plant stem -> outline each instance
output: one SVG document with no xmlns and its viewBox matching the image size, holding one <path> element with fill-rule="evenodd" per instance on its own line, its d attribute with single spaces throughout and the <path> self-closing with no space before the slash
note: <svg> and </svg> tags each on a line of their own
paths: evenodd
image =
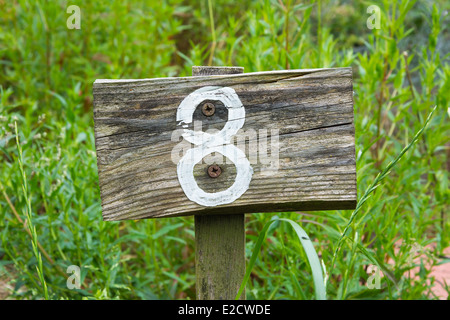
<svg viewBox="0 0 450 320">
<path fill-rule="evenodd" d="M 208 5 L 210 22 L 212 39 L 212 44 L 209 58 L 208 62 L 208 66 L 210 66 L 212 65 L 212 61 L 213 59 L 216 46 L 216 37 L 214 21 L 212 6 L 211 0 L 208 0 Z"/>
<path fill-rule="evenodd" d="M 416 142 L 427 126 L 431 118 L 437 107 L 436 105 L 430 113 L 427 118 L 423 126 L 416 134 L 412 140 L 399 154 L 394 160 L 390 162 L 384 170 L 377 175 L 375 179 L 372 183 L 366 190 L 364 194 L 358 202 L 356 207 L 351 216 L 340 238 L 336 249 L 334 253 L 330 270 L 330 276 L 333 270 L 337 255 L 341 247 L 342 243 L 346 236 L 347 232 L 361 208 L 362 206 L 367 200 L 372 192 L 378 187 L 380 182 L 389 174 L 392 169 L 402 157 L 412 146 Z"/>
<path fill-rule="evenodd" d="M 32 235 L 27 227 L 27 225 L 22 219 L 15 208 L 10 199 L 6 193 L 3 186 L 0 181 L 0 188 L 2 191 L 3 195 L 17 220 L 22 224 L 24 229 L 30 237 L 32 239 Z M 55 264 L 55 262 L 46 251 L 43 247 L 39 241 L 38 240 L 37 245 L 39 249 L 50 264 L 54 266 L 60 275 L 67 278 L 67 276 L 59 266 Z"/>
<path fill-rule="evenodd" d="M 19 165 L 20 171 L 22 178 L 22 190 L 23 190 L 26 203 L 26 226 L 28 227 L 28 231 L 31 236 L 31 240 L 32 244 L 33 252 L 37 261 L 36 269 L 41 282 L 43 292 L 45 300 L 49 300 L 48 288 L 43 274 L 43 268 L 41 255 L 38 249 L 38 240 L 36 230 L 36 228 L 33 224 L 31 212 L 31 200 L 28 194 L 28 187 L 26 174 L 24 170 L 23 163 L 23 159 L 22 148 L 19 141 L 19 137 L 17 125 L 17 122 L 15 122 L 15 126 L 16 142 L 19 154 Z"/>
</svg>

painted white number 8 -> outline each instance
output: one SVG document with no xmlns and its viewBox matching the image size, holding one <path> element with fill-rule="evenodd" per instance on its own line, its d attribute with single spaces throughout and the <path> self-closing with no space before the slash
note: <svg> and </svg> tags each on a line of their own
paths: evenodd
<svg viewBox="0 0 450 320">
<path fill-rule="evenodd" d="M 188 198 L 192 201 L 204 206 L 214 206 L 231 203 L 240 197 L 248 188 L 253 174 L 253 170 L 244 152 L 231 143 L 231 139 L 243 125 L 245 121 L 245 110 L 243 105 L 236 93 L 232 88 L 226 87 L 216 87 L 208 86 L 199 89 L 190 94 L 182 101 L 177 110 L 177 121 L 184 129 L 183 138 L 197 146 L 188 150 L 178 163 L 177 168 L 178 179 L 183 190 Z M 199 162 L 207 155 L 217 151 L 232 161 L 236 167 L 236 176 L 234 184 L 226 190 L 214 193 L 208 193 L 201 189 L 196 182 L 193 173 L 194 166 Z M 228 120 L 222 130 L 215 134 L 211 134 L 199 131 L 194 131 L 187 129 L 188 125 L 193 122 L 193 114 L 198 105 L 205 100 L 221 101 L 228 110 Z"/>
</svg>

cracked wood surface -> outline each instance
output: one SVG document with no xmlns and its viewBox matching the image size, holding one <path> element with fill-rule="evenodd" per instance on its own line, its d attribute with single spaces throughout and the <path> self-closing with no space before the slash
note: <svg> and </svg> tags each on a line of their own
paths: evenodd
<svg viewBox="0 0 450 320">
<path fill-rule="evenodd" d="M 98 170 L 104 220 L 138 219 L 198 214 L 272 212 L 277 211 L 353 209 L 357 199 L 354 131 L 352 73 L 351 68 L 329 68 L 262 72 L 224 75 L 132 80 L 96 80 L 94 84 L 94 115 Z M 172 139 L 173 132 L 177 129 L 176 114 L 178 106 L 185 97 L 194 91 L 205 86 L 233 87 L 245 107 L 245 122 L 242 129 L 247 158 L 254 158 L 260 129 L 268 129 L 267 153 L 271 153 L 271 130 L 278 130 L 279 156 L 278 169 L 268 167 L 256 157 L 257 163 L 250 161 L 254 171 L 249 188 L 241 197 L 232 203 L 215 207 L 204 207 L 189 200 L 182 190 L 177 177 L 177 163 L 172 160 L 172 150 L 178 146 L 190 147 L 179 135 Z M 234 165 L 230 163 L 221 165 L 223 172 L 218 178 L 210 179 L 206 172 L 208 164 L 199 162 L 194 169 L 194 175 L 200 188 L 208 192 L 215 192 L 226 189 L 233 183 L 236 173 Z M 202 121 L 202 132 L 211 129 L 220 130 L 227 120 L 227 110 L 222 104 L 212 100 L 216 106 L 216 113 L 209 118 L 202 114 L 199 106 L 194 113 L 193 121 Z"/>
</svg>

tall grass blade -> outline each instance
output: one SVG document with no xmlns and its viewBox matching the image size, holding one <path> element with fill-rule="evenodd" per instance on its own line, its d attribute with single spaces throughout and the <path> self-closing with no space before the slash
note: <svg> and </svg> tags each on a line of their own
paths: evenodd
<svg viewBox="0 0 450 320">
<path fill-rule="evenodd" d="M 289 223 L 296 233 L 304 249 L 311 267 L 315 289 L 315 295 L 317 300 L 326 300 L 326 288 L 325 288 L 321 265 L 317 254 L 311 241 L 305 231 L 293 220 L 282 218 L 277 218 L 268 222 L 260 233 L 254 249 L 242 283 L 236 297 L 236 301 L 239 299 L 249 278 L 264 240 L 270 227 L 275 223 L 282 221 Z"/>
<path fill-rule="evenodd" d="M 33 252 L 37 261 L 36 269 L 41 283 L 43 293 L 46 300 L 49 300 L 48 288 L 44 277 L 43 270 L 43 266 L 41 254 L 38 248 L 38 240 L 37 235 L 36 228 L 33 224 L 31 212 L 31 198 L 30 200 L 26 174 L 23 165 L 23 155 L 22 148 L 20 144 L 18 130 L 17 126 L 17 122 L 15 122 L 15 128 L 16 142 L 18 150 L 19 156 L 18 160 L 19 164 L 20 171 L 22 179 L 22 188 L 24 196 L 26 203 L 26 224 L 28 228 L 30 234 L 32 235 L 31 240 Z"/>
</svg>

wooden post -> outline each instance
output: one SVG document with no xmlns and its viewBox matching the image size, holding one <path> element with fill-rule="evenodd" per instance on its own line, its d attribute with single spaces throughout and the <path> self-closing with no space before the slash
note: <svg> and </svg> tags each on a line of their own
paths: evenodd
<svg viewBox="0 0 450 320">
<path fill-rule="evenodd" d="M 196 295 L 198 300 L 231 300 L 235 298 L 245 274 L 245 218 L 244 214 L 235 214 L 231 215 L 199 215 L 195 216 L 195 238 L 196 284 Z M 234 74 L 243 73 L 243 68 L 237 67 L 192 67 L 192 76 Z M 241 296 L 241 300 L 245 300 L 245 291 Z"/>
</svg>

